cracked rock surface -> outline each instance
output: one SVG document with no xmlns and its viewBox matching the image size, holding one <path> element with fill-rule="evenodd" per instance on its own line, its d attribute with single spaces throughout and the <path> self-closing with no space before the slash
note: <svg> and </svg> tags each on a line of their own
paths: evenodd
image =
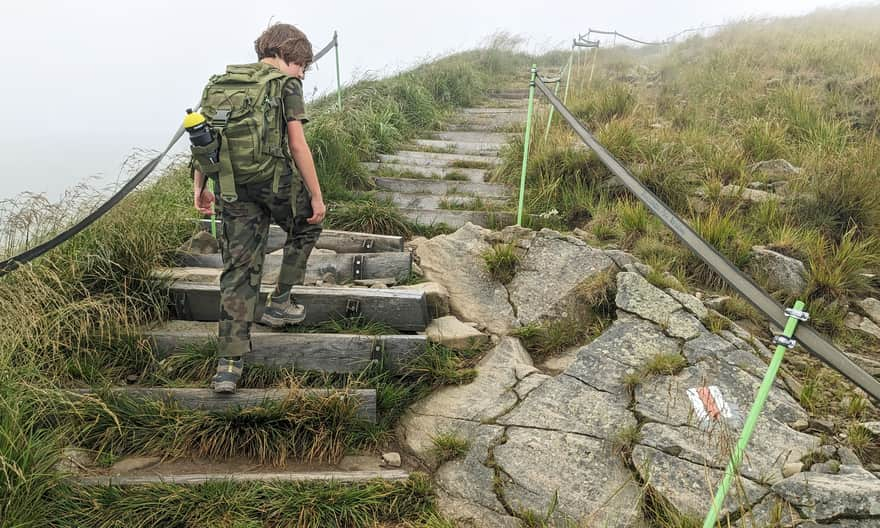
<svg viewBox="0 0 880 528">
<path fill-rule="evenodd" d="M 680 512 L 701 519 L 723 474 L 739 429 L 766 370 L 769 351 L 738 326 L 714 335 L 701 322 L 710 313 L 697 298 L 673 290 L 664 292 L 646 281 L 639 272 L 617 272 L 616 320 L 595 340 L 577 350 L 574 361 L 554 377 L 536 370 L 527 352 L 515 337 L 503 336 L 476 367 L 477 378 L 469 385 L 442 388 L 414 405 L 401 421 L 401 437 L 407 449 L 437 470 L 438 503 L 443 514 L 468 526 L 521 527 L 525 512 L 548 518 L 553 527 L 573 522 L 584 526 L 643 527 L 648 521 L 641 506 L 648 488 Z M 430 277 L 461 297 L 457 302 L 451 299 L 454 312 L 467 305 L 461 298 L 486 296 L 492 307 L 471 311 L 466 317 L 496 331 L 551 317 L 565 317 L 569 306 L 562 299 L 595 273 L 614 272 L 624 260 L 630 270 L 638 268 L 627 254 L 594 250 L 580 241 L 545 229 L 536 234 L 520 229 L 509 229 L 496 234 L 470 225 L 432 245 L 437 238 L 419 244 L 418 254 L 428 247 L 428 262 L 455 262 L 435 253 L 446 251 L 462 256 L 466 251 L 447 247 L 456 240 L 471 251 L 469 263 L 444 270 L 445 277 Z M 778 381 L 773 387 L 740 470 L 740 474 L 723 508 L 731 525 L 743 528 L 772 525 L 780 518 L 787 524 L 817 522 L 816 526 L 880 526 L 880 480 L 856 464 L 839 474 L 799 473 L 784 479 L 783 467 L 820 448 L 820 439 L 791 429 L 787 424 L 807 419 L 807 414 Z M 460 280 L 460 270 L 482 268 L 478 250 L 496 241 L 515 243 L 524 263 L 509 286 L 478 284 L 468 279 L 453 287 L 448 281 Z M 714 386 L 734 412 L 733 420 L 699 420 L 687 389 Z M 450 431 L 468 441 L 468 452 L 463 457 L 445 462 L 434 460 L 431 436 Z M 660 356 L 679 357 L 684 367 L 675 373 L 658 374 L 645 367 Z M 495 286 L 502 287 L 504 295 L 495 297 L 486 295 Z"/>
</svg>

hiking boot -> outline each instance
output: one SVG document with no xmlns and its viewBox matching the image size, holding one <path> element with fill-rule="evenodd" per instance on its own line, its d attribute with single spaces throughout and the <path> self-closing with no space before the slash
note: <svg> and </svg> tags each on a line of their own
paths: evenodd
<svg viewBox="0 0 880 528">
<path fill-rule="evenodd" d="M 304 321 L 306 317 L 306 308 L 292 300 L 292 295 L 288 292 L 279 296 L 272 296 L 269 303 L 264 310 L 259 323 L 274 328 L 282 328 L 286 326 L 298 324 Z"/>
<path fill-rule="evenodd" d="M 215 393 L 236 393 L 237 385 L 242 373 L 243 365 L 242 359 L 219 358 L 217 366 L 216 374 L 212 377 L 211 386 Z"/>
</svg>

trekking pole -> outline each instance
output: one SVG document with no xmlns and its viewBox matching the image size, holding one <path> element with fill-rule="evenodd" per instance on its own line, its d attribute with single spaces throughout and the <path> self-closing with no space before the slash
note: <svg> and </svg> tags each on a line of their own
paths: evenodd
<svg viewBox="0 0 880 528">
<path fill-rule="evenodd" d="M 524 201 L 525 186 L 528 158 L 530 139 L 532 115 L 533 111 L 535 90 L 536 85 L 537 67 L 534 63 L 531 68 L 531 74 L 527 117 L 525 133 L 523 159 L 517 215 L 517 226 L 522 226 L 522 221 Z"/>
<path fill-rule="evenodd" d="M 335 51 L 336 66 L 337 86 L 337 98 L 338 108 L 341 112 L 342 108 L 342 98 L 341 79 L 340 74 L 339 51 L 339 46 L 337 33 L 338 32 L 334 31 L 334 37 L 333 37 L 335 45 L 334 47 Z"/>
<path fill-rule="evenodd" d="M 703 524 L 703 528 L 715 528 L 717 519 L 734 477 L 738 469 L 757 422 L 765 404 L 779 369 L 786 349 L 792 348 L 798 343 L 792 338 L 799 322 L 809 320 L 809 314 L 803 311 L 804 302 L 797 300 L 792 309 L 784 309 L 788 319 L 783 334 L 774 337 L 773 343 L 777 345 L 772 359 L 744 425 L 743 430 L 731 456 L 722 481 L 714 498 L 711 508 L 708 513 Z"/>
</svg>

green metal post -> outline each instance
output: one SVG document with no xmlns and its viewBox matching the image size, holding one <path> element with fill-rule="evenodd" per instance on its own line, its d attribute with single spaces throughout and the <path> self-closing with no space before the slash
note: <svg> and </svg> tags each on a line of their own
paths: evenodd
<svg viewBox="0 0 880 528">
<path fill-rule="evenodd" d="M 594 49 L 593 60 L 592 64 L 589 78 L 587 86 L 588 90 L 591 86 L 591 85 L 596 64 L 598 52 L 599 47 L 597 45 Z"/>
<path fill-rule="evenodd" d="M 526 175 L 530 140 L 532 116 L 534 104 L 534 97 L 536 84 L 535 81 L 537 74 L 537 67 L 534 63 L 531 68 L 531 74 L 528 106 L 527 119 L 525 133 L 523 159 L 517 217 L 517 225 L 521 227 L 522 222 Z"/>
<path fill-rule="evenodd" d="M 212 212 L 211 217 L 211 234 L 215 239 L 217 235 L 216 228 L 216 213 Z M 213 179 L 209 178 L 207 183 L 208 189 L 214 195 L 214 184 Z"/>
<path fill-rule="evenodd" d="M 551 105 L 548 120 L 543 139 L 545 142 L 548 136 L 551 126 L 552 121 L 554 114 L 555 107 Z M 557 81 L 556 85 L 554 89 L 554 95 L 558 94 L 559 85 L 561 81 Z"/>
<path fill-rule="evenodd" d="M 569 60 L 567 68 L 568 68 L 567 76 L 566 81 L 566 85 L 564 91 L 563 100 L 563 104 L 567 104 L 567 98 L 569 89 L 573 59 L 575 48 L 573 47 Z"/>
<path fill-rule="evenodd" d="M 337 33 L 338 32 L 334 31 L 334 45 L 336 64 L 337 86 L 337 98 L 338 108 L 341 112 L 342 108 L 342 99 L 341 78 L 340 74 L 339 51 L 339 46 Z"/>
<path fill-rule="evenodd" d="M 757 422 L 768 397 L 787 347 L 782 344 L 778 344 L 773 357 L 743 427 L 741 435 L 732 454 L 724 476 L 715 496 L 710 510 L 707 515 L 703 524 L 703 528 L 715 528 L 718 515 L 738 469 Z M 791 339 L 800 320 L 790 314 L 783 333 L 784 337 Z M 804 302 L 797 300 L 794 306 L 794 311 L 801 312 L 804 307 Z"/>
</svg>

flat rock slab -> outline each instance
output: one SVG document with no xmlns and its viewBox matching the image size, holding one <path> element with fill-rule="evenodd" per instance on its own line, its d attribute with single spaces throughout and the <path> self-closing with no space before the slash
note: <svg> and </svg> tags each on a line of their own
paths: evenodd
<svg viewBox="0 0 880 528">
<path fill-rule="evenodd" d="M 537 428 L 585 435 L 600 439 L 612 438 L 623 429 L 635 427 L 637 423 L 635 417 L 627 408 L 628 401 L 620 396 L 597 390 L 572 377 L 563 374 L 546 380 L 528 394 L 525 398 L 514 410 L 498 419 L 498 423 L 505 425 Z"/>
<path fill-rule="evenodd" d="M 696 318 L 684 310 L 682 305 L 671 296 L 652 285 L 639 274 L 634 272 L 622 272 L 617 275 L 617 294 L 615 300 L 617 306 L 621 309 L 658 324 L 671 336 L 683 339 L 692 339 L 698 336 L 705 330 Z"/>
<path fill-rule="evenodd" d="M 484 182 L 488 171 L 484 169 L 437 167 L 398 163 L 386 163 L 361 163 L 365 168 L 371 172 L 382 171 L 389 171 L 402 174 L 413 173 L 429 178 L 442 180 L 458 181 L 459 177 L 464 177 L 464 181 L 477 182 Z M 454 177 L 458 178 L 453 180 Z"/>
<path fill-rule="evenodd" d="M 505 337 L 476 365 L 477 376 L 471 383 L 459 386 L 445 386 L 412 405 L 400 421 L 401 436 L 408 449 L 424 460 L 433 460 L 431 437 L 442 432 L 463 430 L 469 435 L 471 426 L 491 422 L 512 408 L 517 403 L 517 396 L 514 390 L 520 380 L 516 373 L 534 369 L 529 355 L 516 338 Z"/>
<path fill-rule="evenodd" d="M 843 518 L 864 518 L 871 517 L 876 526 L 880 526 L 880 479 L 863 469 L 850 466 L 848 473 L 834 474 L 825 474 L 810 472 L 800 473 L 773 485 L 773 491 L 798 508 L 811 519 L 822 521 Z"/>
<path fill-rule="evenodd" d="M 172 401 L 183 408 L 204 411 L 222 412 L 237 409 L 262 406 L 269 402 L 281 402 L 301 394 L 307 397 L 323 397 L 356 398 L 359 403 L 359 414 L 362 419 L 376 422 L 376 389 L 349 390 L 313 389 L 292 390 L 284 388 L 274 389 L 239 389 L 233 394 L 216 394 L 210 388 L 122 387 L 108 389 L 111 393 L 124 395 L 129 398 L 151 400 Z M 88 389 L 78 389 L 69 391 L 81 395 L 96 394 Z"/>
<path fill-rule="evenodd" d="M 478 349 L 489 343 L 489 336 L 477 330 L 473 327 L 460 321 L 454 316 L 447 316 L 433 319 L 424 332 L 430 341 L 438 343 L 454 350 L 471 350 Z"/>
<path fill-rule="evenodd" d="M 638 318 L 631 317 L 618 319 L 596 339 L 578 351 L 576 359 L 565 371 L 565 373 L 596 389 L 617 395 L 620 399 L 628 399 L 624 376 L 640 372 L 651 358 L 662 355 L 678 354 L 680 350 L 679 341 L 665 336 L 655 325 Z"/>
<path fill-rule="evenodd" d="M 337 284 L 354 280 L 392 277 L 402 281 L 408 279 L 412 272 L 412 255 L 407 252 L 388 252 L 357 254 L 345 253 L 337 254 L 333 253 L 315 252 L 308 259 L 304 282 L 309 285 L 323 279 L 328 273 L 333 275 Z M 181 266 L 190 267 L 217 268 L 216 274 L 208 280 L 219 280 L 219 273 L 223 265 L 220 253 L 208 254 L 183 254 L 177 256 Z M 281 268 L 283 255 L 269 254 L 264 257 L 262 280 L 263 284 L 275 284 Z M 189 273 L 178 268 L 166 268 L 166 274 L 173 279 L 186 279 Z"/>
<path fill-rule="evenodd" d="M 377 289 L 334 287 L 316 287 L 296 286 L 291 290 L 298 302 L 306 306 L 307 315 L 303 325 L 314 325 L 347 317 L 361 317 L 368 321 L 383 322 L 396 329 L 406 331 L 421 331 L 426 327 L 429 319 L 424 293 L 397 289 Z M 220 313 L 220 294 L 219 285 L 176 280 L 171 286 L 170 293 L 178 318 L 199 321 L 217 321 Z M 264 285 L 261 289 L 257 312 L 258 318 L 268 296 L 273 291 L 272 287 Z"/>
<path fill-rule="evenodd" d="M 393 470 L 345 471 L 332 470 L 328 471 L 279 472 L 259 473 L 213 473 L 191 474 L 173 474 L 142 476 L 90 477 L 77 479 L 77 483 L 84 486 L 117 486 L 126 487 L 156 484 L 183 485 L 199 485 L 211 482 L 294 482 L 323 481 L 346 482 L 368 482 L 377 479 L 389 481 L 401 481 L 409 478 L 409 473 L 404 470 Z"/>
<path fill-rule="evenodd" d="M 493 228 L 509 225 L 514 222 L 514 214 L 503 210 L 495 211 L 478 211 L 435 209 L 403 208 L 398 210 L 407 218 L 416 223 L 424 225 L 445 225 L 452 228 L 459 228 L 469 223 L 476 225 Z"/>
<path fill-rule="evenodd" d="M 403 251 L 404 246 L 404 239 L 400 236 L 381 235 L 347 231 L 323 230 L 316 244 L 316 249 L 326 249 L 341 253 L 363 253 Z M 267 253 L 283 248 L 288 234 L 280 226 L 270 223 L 266 247 Z M 211 219 L 204 219 L 199 222 L 200 229 L 210 231 Z M 222 221 L 218 220 L 216 223 L 218 231 L 222 228 Z"/>
<path fill-rule="evenodd" d="M 396 335 L 376 336 L 341 334 L 288 333 L 272 331 L 262 326 L 254 325 L 251 338 L 253 349 L 246 359 L 247 364 L 274 367 L 342 373 L 356 373 L 369 366 L 372 361 L 380 360 L 386 369 L 396 371 L 423 353 L 427 345 L 427 337 L 416 335 Z M 153 348 L 159 357 L 165 357 L 188 345 L 200 346 L 217 340 L 217 325 L 213 323 L 175 320 L 144 332 L 153 344 Z"/>
<path fill-rule="evenodd" d="M 377 177 L 375 182 L 378 189 L 406 193 L 420 193 L 440 195 L 444 196 L 457 194 L 461 195 L 478 196 L 485 198 L 507 198 L 513 195 L 512 189 L 507 186 L 499 184 L 456 181 L 392 178 Z"/>
<path fill-rule="evenodd" d="M 558 522 L 572 521 L 581 526 L 600 526 L 633 527 L 641 526 L 640 495 L 639 485 L 618 457 L 612 455 L 602 441 L 576 434 L 525 428 L 512 427 L 507 430 L 507 441 L 494 449 L 495 462 L 512 481 L 502 483 L 502 493 L 514 510 L 528 509 L 540 514 L 550 511 L 551 505 L 559 501 L 553 518 Z"/>
<path fill-rule="evenodd" d="M 632 460 L 643 480 L 668 500 L 679 512 L 698 518 L 703 517 L 723 476 L 724 471 L 692 463 L 649 447 L 638 445 L 633 448 Z M 719 516 L 722 520 L 730 513 L 738 513 L 741 507 L 749 508 L 760 501 L 770 489 L 747 478 L 739 478 L 727 496 Z"/>
<path fill-rule="evenodd" d="M 563 235 L 548 229 L 543 229 L 531 240 L 526 253 L 517 267 L 516 275 L 508 285 L 511 303 L 517 308 L 517 319 L 524 325 L 547 319 L 575 317 L 586 308 L 578 305 L 578 288 L 601 274 L 610 272 L 615 269 L 615 264 L 604 252 L 592 248 L 578 238 Z"/>
<path fill-rule="evenodd" d="M 429 240 L 424 239 L 412 241 L 419 259 L 419 264 L 427 279 L 441 284 L 448 290 L 451 312 L 462 319 L 480 323 L 491 333 L 504 335 L 520 325 L 509 302 L 506 288 L 492 279 L 487 272 L 485 262 L 481 255 L 492 247 L 486 238 L 491 232 L 473 224 L 468 224 L 452 234 L 437 236 Z"/>
</svg>

